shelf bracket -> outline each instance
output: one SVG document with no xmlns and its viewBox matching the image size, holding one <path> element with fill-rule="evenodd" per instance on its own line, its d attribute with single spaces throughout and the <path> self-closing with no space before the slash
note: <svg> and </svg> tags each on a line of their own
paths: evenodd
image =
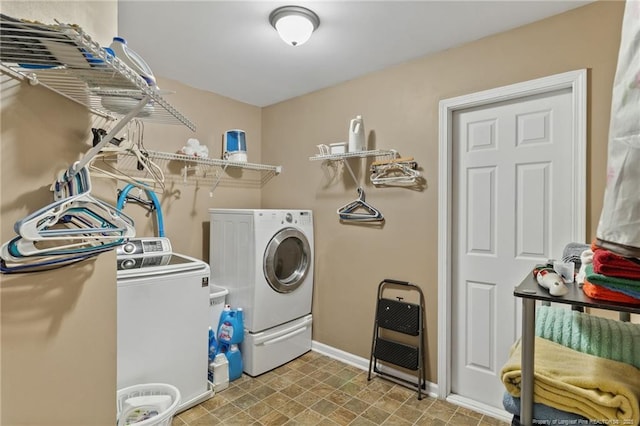
<svg viewBox="0 0 640 426">
<path fill-rule="evenodd" d="M 72 178 L 77 174 L 79 170 L 86 166 L 100 151 L 107 144 L 134 118 L 139 114 L 151 98 L 149 95 L 145 95 L 140 101 L 128 114 L 118 121 L 110 131 L 103 137 L 101 141 L 88 151 L 79 162 L 75 163 L 69 170 L 69 177 Z"/>
<path fill-rule="evenodd" d="M 213 198 L 213 193 L 217 187 L 223 175 L 226 171 L 228 164 L 225 164 L 220 172 L 216 172 L 216 180 L 213 184 L 211 190 L 210 188 L 209 196 Z"/>
<path fill-rule="evenodd" d="M 360 187 L 359 183 L 356 178 L 354 173 L 346 158 L 344 159 L 342 159 L 343 165 L 348 171 L 350 174 L 356 186 L 356 187 Z"/>
</svg>

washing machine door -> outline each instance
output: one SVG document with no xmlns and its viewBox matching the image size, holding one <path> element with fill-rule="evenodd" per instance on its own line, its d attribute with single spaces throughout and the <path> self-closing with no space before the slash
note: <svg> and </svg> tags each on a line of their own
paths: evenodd
<svg viewBox="0 0 640 426">
<path fill-rule="evenodd" d="M 305 235 L 297 229 L 293 228 L 284 228 L 274 235 L 266 247 L 264 257 L 264 275 L 269 285 L 276 291 L 280 293 L 288 293 L 293 291 L 299 287 L 304 281 L 307 275 L 311 265 L 311 251 L 309 243 Z"/>
</svg>

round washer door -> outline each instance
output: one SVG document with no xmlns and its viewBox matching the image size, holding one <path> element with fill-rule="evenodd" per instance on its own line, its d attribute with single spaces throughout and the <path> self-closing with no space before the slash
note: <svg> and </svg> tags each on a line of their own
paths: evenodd
<svg viewBox="0 0 640 426">
<path fill-rule="evenodd" d="M 300 231 L 294 228 L 285 228 L 280 231 L 271 239 L 266 248 L 264 256 L 264 275 L 269 285 L 276 291 L 280 293 L 288 293 L 293 291 L 299 287 L 303 282 L 310 268 L 311 256 L 310 245 L 305 235 Z"/>
</svg>

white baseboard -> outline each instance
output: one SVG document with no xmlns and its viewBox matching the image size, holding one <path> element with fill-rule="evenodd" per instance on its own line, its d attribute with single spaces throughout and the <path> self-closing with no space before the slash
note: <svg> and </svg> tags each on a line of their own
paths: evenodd
<svg viewBox="0 0 640 426">
<path fill-rule="evenodd" d="M 513 415 L 507 411 L 496 408 L 455 394 L 450 394 L 446 399 L 447 401 L 483 414 L 509 423 L 512 421 Z"/>
<path fill-rule="evenodd" d="M 369 367 L 369 360 L 316 341 L 312 341 L 312 350 L 365 371 L 368 371 Z M 378 369 L 384 373 L 391 374 L 409 382 L 415 382 L 416 378 L 415 376 L 383 365 L 378 365 Z M 430 397 L 437 398 L 438 392 L 437 385 L 427 381 L 425 384 L 426 386 L 424 393 L 429 395 Z M 386 377 L 384 378 L 393 381 L 391 378 Z M 404 383 L 399 382 L 397 383 L 405 385 Z"/>
</svg>

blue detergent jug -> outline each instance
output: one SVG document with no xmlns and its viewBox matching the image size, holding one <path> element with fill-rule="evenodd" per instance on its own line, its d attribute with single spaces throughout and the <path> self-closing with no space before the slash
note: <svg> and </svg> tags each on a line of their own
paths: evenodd
<svg viewBox="0 0 640 426">
<path fill-rule="evenodd" d="M 215 334 L 210 326 L 209 329 L 209 351 L 208 355 L 209 363 L 213 362 L 214 358 L 218 351 L 215 335 Z"/>
<path fill-rule="evenodd" d="M 244 327 L 243 312 L 242 308 L 232 309 L 229 305 L 225 305 L 220 318 L 217 335 L 219 343 L 223 343 L 228 345 L 241 343 L 243 341 L 244 333 Z"/>
<path fill-rule="evenodd" d="M 243 363 L 241 353 L 237 344 L 231 344 L 228 350 L 225 354 L 227 358 L 229 366 L 229 380 L 232 381 L 237 379 L 241 377 L 243 370 Z"/>
</svg>

